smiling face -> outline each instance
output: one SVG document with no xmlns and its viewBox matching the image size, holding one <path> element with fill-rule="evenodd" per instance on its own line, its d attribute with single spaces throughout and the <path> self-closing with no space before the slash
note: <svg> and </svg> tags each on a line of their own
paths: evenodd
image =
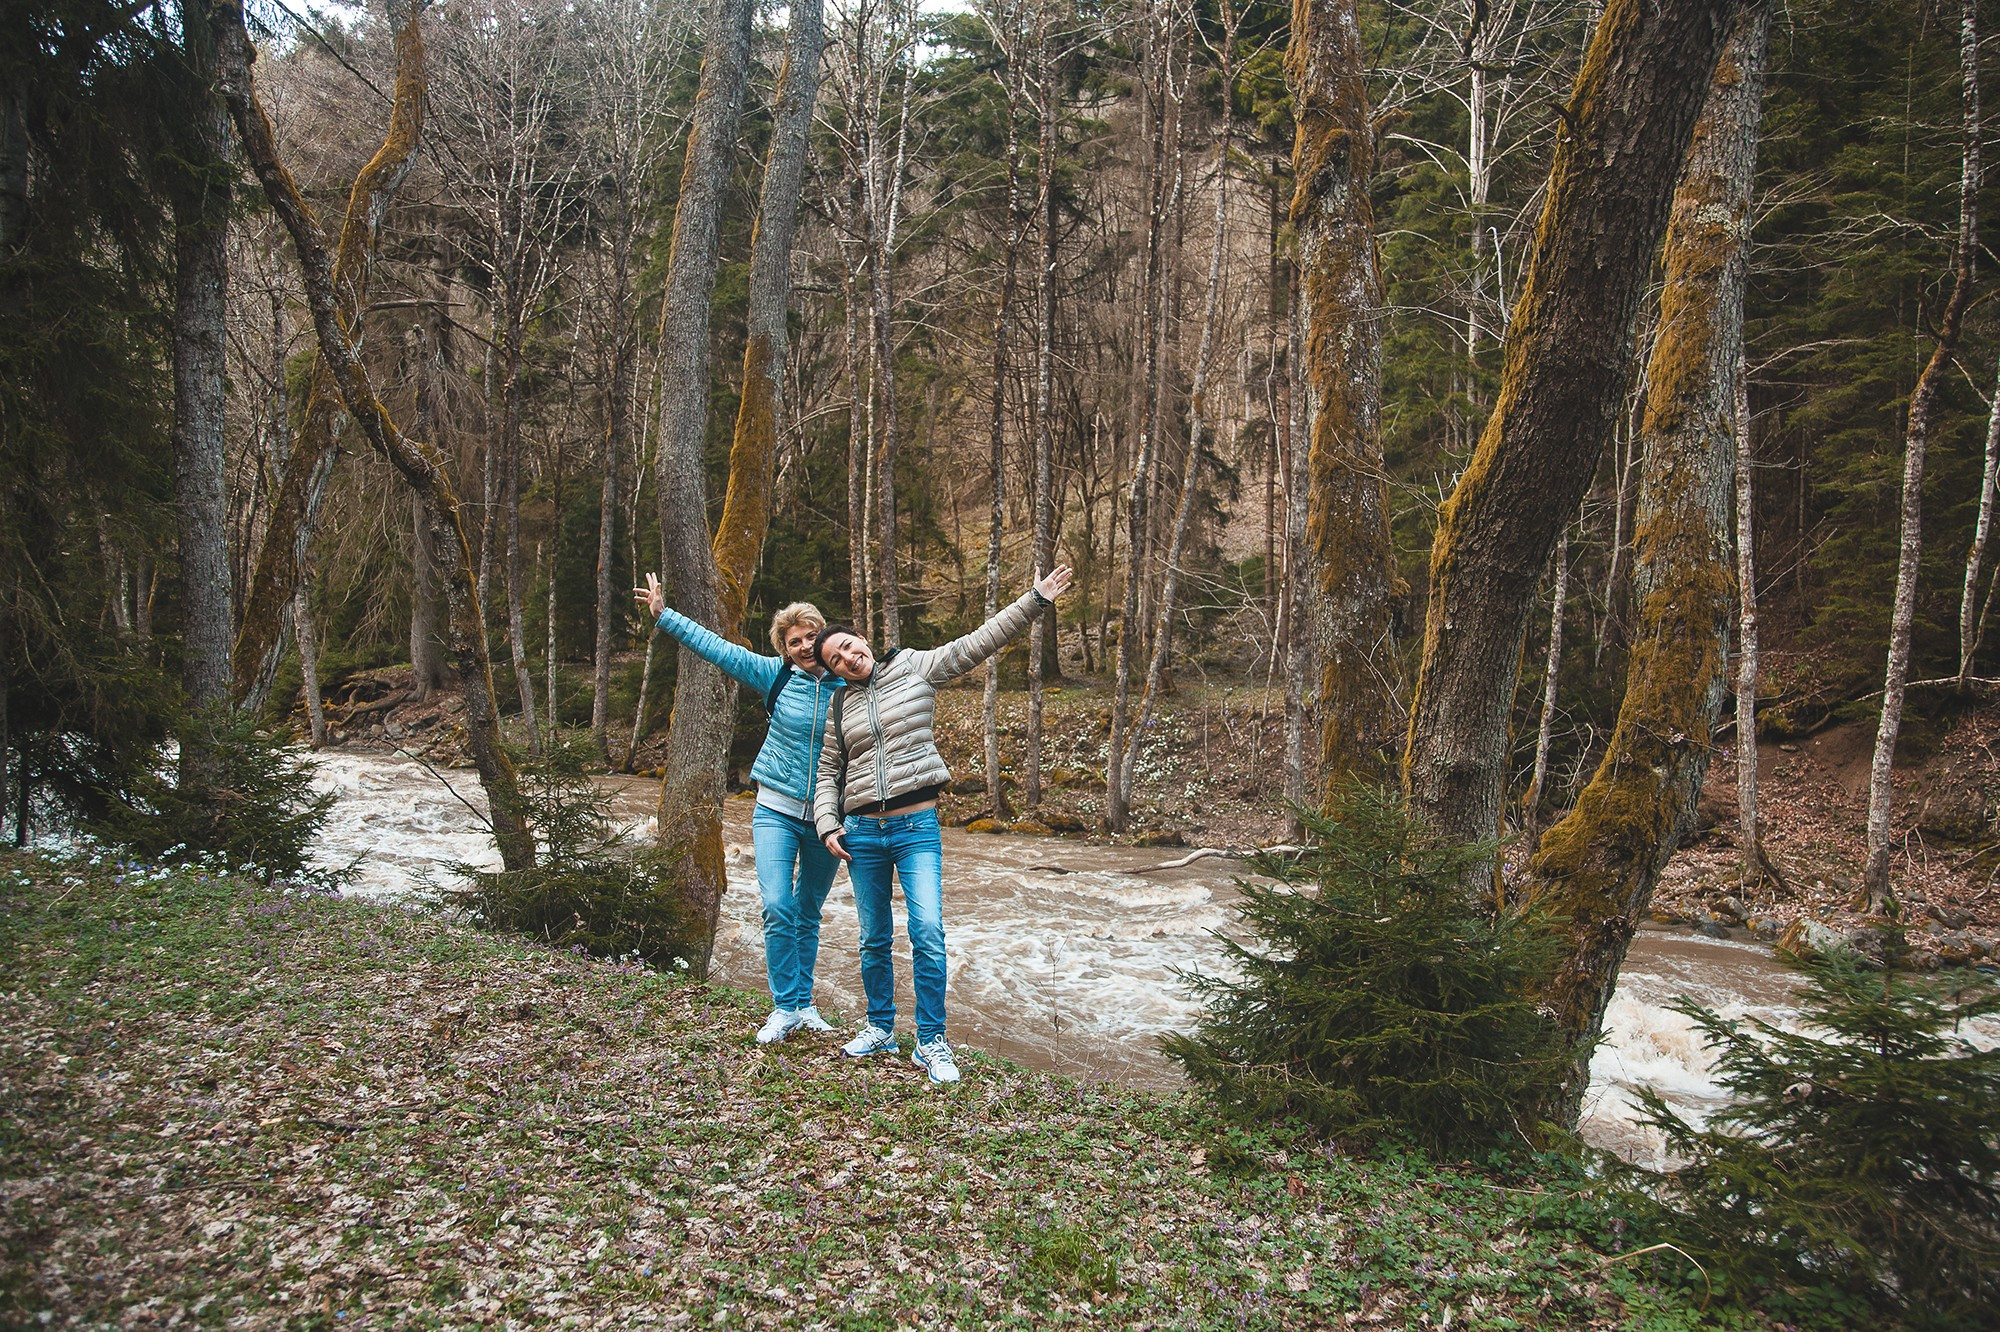
<svg viewBox="0 0 2000 1332">
<path fill-rule="evenodd" d="M 819 670 L 813 650 L 818 626 L 801 623 L 790 626 L 785 630 L 783 638 L 783 654 L 794 668 L 816 675 Z"/>
<path fill-rule="evenodd" d="M 831 637 L 822 647 L 821 656 L 828 668 L 841 678 L 850 682 L 864 681 L 874 669 L 875 659 L 868 643 L 857 635 L 850 633 L 839 633 Z"/>
</svg>

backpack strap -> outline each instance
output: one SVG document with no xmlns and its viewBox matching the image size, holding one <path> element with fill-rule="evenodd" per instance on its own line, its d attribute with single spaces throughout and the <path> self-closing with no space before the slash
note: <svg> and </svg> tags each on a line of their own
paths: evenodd
<svg viewBox="0 0 2000 1332">
<path fill-rule="evenodd" d="M 764 699 L 764 708 L 768 716 L 774 714 L 777 701 L 791 678 L 796 672 L 789 663 L 784 663 L 781 668 L 773 684 L 768 691 Z"/>
</svg>

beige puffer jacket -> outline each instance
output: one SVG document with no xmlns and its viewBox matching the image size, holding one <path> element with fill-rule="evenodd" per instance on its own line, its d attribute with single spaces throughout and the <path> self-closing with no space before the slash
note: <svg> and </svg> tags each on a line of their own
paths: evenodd
<svg viewBox="0 0 2000 1332">
<path fill-rule="evenodd" d="M 838 732 L 829 720 L 819 758 L 813 805 L 815 827 L 822 839 L 843 827 L 842 810 L 878 803 L 923 787 L 949 782 L 951 774 L 936 747 L 933 730 L 935 687 L 972 669 L 1025 631 L 1047 601 L 1033 589 L 974 631 L 933 650 L 896 649 L 878 661 L 869 680 L 845 687 Z"/>
</svg>

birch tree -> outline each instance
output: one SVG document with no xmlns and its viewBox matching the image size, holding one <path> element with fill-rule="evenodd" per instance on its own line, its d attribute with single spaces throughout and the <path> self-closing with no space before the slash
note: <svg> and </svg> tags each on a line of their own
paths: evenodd
<svg viewBox="0 0 2000 1332">
<path fill-rule="evenodd" d="M 1959 614 L 1959 653 L 1957 685 L 1963 691 L 1973 678 L 1975 659 L 1981 644 L 1986 616 L 1979 603 L 1978 588 L 1984 571 L 1989 536 L 1993 525 L 1996 491 L 2000 489 L 2000 377 L 1996 379 L 1984 446 L 1981 480 L 1973 535 L 1968 551 Z M 1984 610 L 1991 611 L 1991 583 Z"/>
<path fill-rule="evenodd" d="M 1978 41 L 1975 0 L 1962 0 L 1960 28 L 1962 96 L 1962 165 L 1958 232 L 1952 260 L 1953 287 L 1939 319 L 1936 344 L 1911 393 L 1907 415 L 1900 513 L 1900 542 L 1882 702 L 1871 765 L 1867 818 L 1867 858 L 1864 875 L 1868 909 L 1880 912 L 1892 903 L 1890 875 L 1893 769 L 1909 669 L 1922 541 L 1922 491 L 1929 438 L 1943 381 L 1950 374 L 1967 307 L 1971 304 L 1977 246 L 1978 195 L 1982 182 Z"/>
</svg>

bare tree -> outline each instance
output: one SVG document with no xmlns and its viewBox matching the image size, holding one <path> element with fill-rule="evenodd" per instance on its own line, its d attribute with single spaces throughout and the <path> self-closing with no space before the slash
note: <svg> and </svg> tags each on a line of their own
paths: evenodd
<svg viewBox="0 0 2000 1332">
<path fill-rule="evenodd" d="M 251 79 L 252 53 L 240 0 L 209 0 L 218 53 L 218 82 L 249 160 L 272 207 L 290 234 L 299 262 L 323 362 L 352 419 L 370 443 L 425 500 L 433 539 L 454 558 L 447 582 L 450 645 L 463 685 L 467 747 L 488 798 L 488 816 L 506 869 L 532 868 L 536 858 L 535 842 L 513 767 L 501 743 L 483 621 L 474 597 L 471 559 L 450 482 L 447 460 L 435 449 L 404 436 L 382 405 L 359 358 L 351 314 L 335 284 L 335 266 L 318 223 L 280 157 L 271 123 L 256 98 Z M 406 0 L 390 0 L 391 19 L 398 33 L 398 92 L 420 102 L 425 93 L 425 60 L 417 5 Z"/>
<path fill-rule="evenodd" d="M 1886 911 L 1892 900 L 1890 873 L 1893 767 L 1909 670 L 1922 538 L 1922 490 L 1927 447 L 1941 385 L 1952 369 L 1966 309 L 1971 303 L 1977 247 L 1978 195 L 1982 182 L 1978 42 L 1975 0 L 1963 0 L 1961 17 L 1962 127 L 1962 167 L 1958 234 L 1952 258 L 1953 287 L 1938 322 L 1937 344 L 1913 388 L 1908 406 L 1901 507 L 1901 531 L 1896 588 L 1891 617 L 1883 698 L 1871 768 L 1867 817 L 1867 859 L 1864 877 L 1869 910 Z"/>
<path fill-rule="evenodd" d="M 1982 476 L 1976 512 L 1974 534 L 1968 550 L 1959 617 L 1959 658 L 1957 680 L 1959 688 L 1965 689 L 1972 677 L 1976 655 L 1981 645 L 1985 618 L 1979 604 L 1978 589 L 1983 573 L 1989 536 L 1993 523 L 1996 489 L 2000 489 L 2000 381 L 1996 381 L 1993 400 L 1990 406 L 1983 456 Z M 1990 610 L 1991 594 L 1989 589 L 1986 609 Z"/>
</svg>

